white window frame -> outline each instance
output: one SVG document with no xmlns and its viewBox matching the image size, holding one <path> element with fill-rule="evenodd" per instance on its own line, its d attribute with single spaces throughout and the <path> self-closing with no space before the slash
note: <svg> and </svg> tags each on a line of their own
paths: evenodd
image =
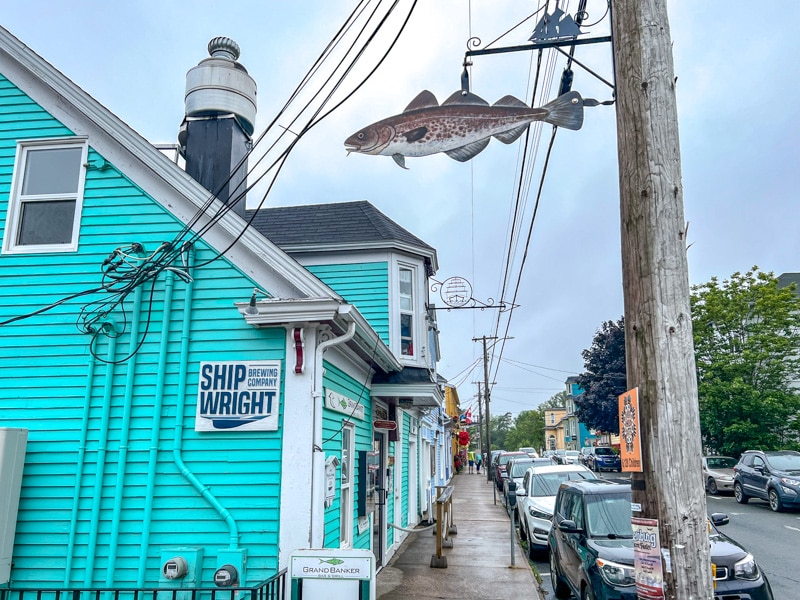
<svg viewBox="0 0 800 600">
<path fill-rule="evenodd" d="M 80 137 L 70 137 L 68 138 L 24 140 L 18 142 L 10 191 L 2 250 L 4 254 L 27 254 L 77 251 L 85 185 L 86 164 L 88 155 L 88 139 Z M 77 189 L 75 193 L 32 196 L 24 198 L 21 194 L 27 160 L 28 152 L 32 150 L 57 149 L 69 148 L 76 146 L 82 147 Z M 37 202 L 38 201 L 75 201 L 71 241 L 67 243 L 30 245 L 23 245 L 18 243 L 23 204 Z"/>
<path fill-rule="evenodd" d="M 420 281 L 420 266 L 414 263 L 397 260 L 394 265 L 394 289 L 395 295 L 393 303 L 395 314 L 394 319 L 396 335 L 393 342 L 393 346 L 396 350 L 397 355 L 401 361 L 416 363 L 423 354 L 422 347 L 425 343 L 421 331 L 421 324 L 425 321 L 420 307 L 421 303 L 422 285 Z M 400 276 L 401 270 L 410 271 L 412 288 L 411 310 L 401 308 L 401 298 L 400 289 L 401 281 Z M 412 354 L 402 354 L 402 331 L 401 314 L 409 314 L 412 318 Z"/>
<path fill-rule="evenodd" d="M 344 477 L 340 477 L 340 548 L 352 548 L 353 537 L 354 489 L 353 481 L 355 476 L 354 470 L 355 466 L 354 458 L 355 448 L 355 428 L 353 424 L 348 422 L 343 425 L 342 432 L 342 457 L 341 472 L 346 471 L 348 475 L 347 482 L 343 482 Z"/>
</svg>

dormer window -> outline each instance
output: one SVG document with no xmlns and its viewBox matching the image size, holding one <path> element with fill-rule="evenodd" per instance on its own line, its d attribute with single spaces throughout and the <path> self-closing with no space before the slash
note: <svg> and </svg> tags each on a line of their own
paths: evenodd
<svg viewBox="0 0 800 600">
<path fill-rule="evenodd" d="M 77 250 L 81 209 L 88 147 L 85 139 L 72 139 L 20 142 L 18 145 L 3 242 L 3 252 L 8 253 L 60 252 Z"/>
<path fill-rule="evenodd" d="M 415 356 L 414 343 L 415 345 L 414 334 L 415 329 L 414 318 L 414 271 L 409 268 L 400 267 L 399 272 L 399 298 L 400 320 L 400 347 L 401 355 L 411 357 Z"/>
</svg>

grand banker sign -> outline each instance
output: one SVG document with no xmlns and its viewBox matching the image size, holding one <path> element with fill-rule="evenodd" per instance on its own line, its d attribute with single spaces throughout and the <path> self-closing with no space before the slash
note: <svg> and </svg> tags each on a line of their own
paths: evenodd
<svg viewBox="0 0 800 600">
<path fill-rule="evenodd" d="M 365 412 L 364 405 L 357 401 L 343 395 L 326 389 L 325 398 L 325 405 L 328 409 L 348 415 L 348 417 L 356 418 L 362 421 L 365 417 Z"/>
</svg>

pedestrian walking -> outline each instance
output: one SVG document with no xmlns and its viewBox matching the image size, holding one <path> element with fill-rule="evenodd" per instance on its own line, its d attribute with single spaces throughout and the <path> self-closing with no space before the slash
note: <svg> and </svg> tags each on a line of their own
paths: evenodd
<svg viewBox="0 0 800 600">
<path fill-rule="evenodd" d="M 473 473 L 474 465 L 474 452 L 468 452 L 468 468 L 469 468 L 468 472 L 471 474 Z"/>
<path fill-rule="evenodd" d="M 477 474 L 480 474 L 480 472 L 482 461 L 482 456 L 480 452 L 475 455 L 475 460 L 476 470 Z"/>
</svg>

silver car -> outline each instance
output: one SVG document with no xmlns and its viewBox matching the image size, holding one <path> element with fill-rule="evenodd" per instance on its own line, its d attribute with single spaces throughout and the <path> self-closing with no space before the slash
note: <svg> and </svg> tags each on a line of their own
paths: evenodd
<svg viewBox="0 0 800 600">
<path fill-rule="evenodd" d="M 734 480 L 734 467 L 738 461 L 732 457 L 724 456 L 704 456 L 702 460 L 703 478 L 706 491 L 712 494 L 717 494 L 721 492 L 733 492 Z"/>
<path fill-rule="evenodd" d="M 548 545 L 548 535 L 550 531 L 556 494 L 561 483 L 567 481 L 591 479 L 597 478 L 593 472 L 581 465 L 551 465 L 546 466 L 534 466 L 528 468 L 517 491 L 517 507 L 520 518 L 520 536 L 527 541 L 529 558 L 535 559 L 538 553 L 546 552 Z"/>
</svg>

